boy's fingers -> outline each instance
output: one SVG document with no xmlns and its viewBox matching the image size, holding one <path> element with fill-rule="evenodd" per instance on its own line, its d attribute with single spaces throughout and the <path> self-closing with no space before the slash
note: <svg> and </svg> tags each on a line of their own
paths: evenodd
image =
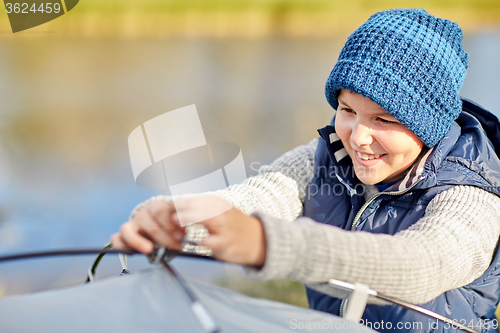
<svg viewBox="0 0 500 333">
<path fill-rule="evenodd" d="M 166 230 L 175 230 L 177 226 L 172 220 L 172 215 L 175 211 L 173 204 L 160 201 L 154 201 L 149 204 L 147 209 L 149 216 L 157 222 L 159 226 L 160 226 Z"/>
<path fill-rule="evenodd" d="M 112 243 L 113 248 L 120 249 L 122 249 L 127 248 L 121 239 L 120 233 L 116 233 L 112 235 L 111 235 L 110 239 L 111 245 Z"/>
<path fill-rule="evenodd" d="M 147 254 L 151 253 L 154 247 L 153 243 L 151 241 L 140 234 L 139 229 L 133 222 L 130 221 L 125 223 L 121 226 L 120 231 L 121 241 L 126 247 L 134 249 L 142 253 Z"/>
<path fill-rule="evenodd" d="M 148 236 L 157 244 L 159 244 L 165 246 L 170 249 L 176 250 L 180 250 L 182 246 L 183 233 L 181 232 L 177 233 L 179 232 L 168 233 L 161 231 L 160 231 L 156 233 L 148 234 Z"/>
<path fill-rule="evenodd" d="M 151 240 L 157 244 L 163 245 L 171 249 L 180 250 L 182 244 L 182 240 L 184 235 L 184 231 L 180 227 L 175 229 L 175 227 L 171 230 L 166 230 L 161 226 L 159 221 L 151 216 L 150 214 L 143 214 L 135 216 L 134 219 L 137 224 L 138 228 L 137 232 L 143 235 Z"/>
<path fill-rule="evenodd" d="M 172 204 L 159 201 L 154 201 L 150 204 L 149 204 L 143 215 L 137 217 L 139 218 L 141 226 L 142 224 L 146 228 L 150 228 L 151 222 L 154 222 L 162 232 L 171 233 L 181 227 L 172 220 L 172 215 L 175 210 Z"/>
</svg>

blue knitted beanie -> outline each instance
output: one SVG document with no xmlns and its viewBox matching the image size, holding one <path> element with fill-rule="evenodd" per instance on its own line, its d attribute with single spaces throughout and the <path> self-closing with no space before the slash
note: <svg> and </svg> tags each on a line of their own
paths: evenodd
<svg viewBox="0 0 500 333">
<path fill-rule="evenodd" d="M 374 14 L 367 22 L 350 35 L 326 83 L 325 95 L 332 108 L 337 109 L 340 89 L 347 89 L 364 96 L 381 106 L 423 141 L 426 146 L 432 147 L 447 134 L 453 122 L 460 114 L 462 105 L 459 94 L 467 69 L 467 56 L 462 47 L 462 31 L 456 23 L 432 16 L 422 9 L 394 9 Z"/>
</svg>

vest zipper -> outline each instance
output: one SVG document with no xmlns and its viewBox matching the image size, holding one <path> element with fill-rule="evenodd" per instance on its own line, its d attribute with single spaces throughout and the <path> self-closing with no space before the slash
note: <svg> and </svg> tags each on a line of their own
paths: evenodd
<svg viewBox="0 0 500 333">
<path fill-rule="evenodd" d="M 351 227 L 351 231 L 354 231 L 357 225 L 357 223 L 363 212 L 365 211 L 369 204 L 375 200 L 375 199 L 384 194 L 387 195 L 398 195 L 403 194 L 409 191 L 415 186 L 423 179 L 426 177 L 420 177 L 419 179 L 409 187 L 405 189 L 399 191 L 391 192 L 380 192 L 372 196 L 360 209 L 355 216 Z M 346 305 L 347 303 L 347 299 L 343 299 L 341 302 L 339 310 L 339 317 L 343 317 L 345 310 Z"/>
<path fill-rule="evenodd" d="M 344 314 L 347 301 L 347 298 L 343 299 L 342 299 L 339 310 L 339 315 L 342 319 L 344 316 Z"/>
<path fill-rule="evenodd" d="M 380 192 L 374 195 L 366 202 L 365 203 L 356 214 L 351 227 L 351 231 L 354 231 L 357 225 L 357 223 L 362 214 L 371 203 L 377 198 L 382 195 L 398 195 L 406 193 L 419 183 L 424 177 L 420 177 L 418 180 L 409 187 L 405 189 L 399 191 L 391 192 Z"/>
</svg>

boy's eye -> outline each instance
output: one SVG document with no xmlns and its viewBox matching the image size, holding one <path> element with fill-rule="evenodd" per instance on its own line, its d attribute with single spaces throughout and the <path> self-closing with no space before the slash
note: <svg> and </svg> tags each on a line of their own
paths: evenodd
<svg viewBox="0 0 500 333">
<path fill-rule="evenodd" d="M 383 118 L 378 118 L 380 122 L 381 121 L 383 123 L 389 124 L 393 124 L 397 122 L 387 120 Z"/>
<path fill-rule="evenodd" d="M 343 111 L 347 113 L 354 113 L 354 110 L 353 110 L 349 108 L 341 107 L 341 111 Z"/>
</svg>

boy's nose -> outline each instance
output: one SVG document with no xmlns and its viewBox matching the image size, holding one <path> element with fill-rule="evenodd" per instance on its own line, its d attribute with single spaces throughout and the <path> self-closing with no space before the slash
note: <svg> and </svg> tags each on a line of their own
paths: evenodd
<svg viewBox="0 0 500 333">
<path fill-rule="evenodd" d="M 370 128 L 365 125 L 358 123 L 356 123 L 352 129 L 351 136 L 351 141 L 353 145 L 359 147 L 369 145 L 373 142 L 372 131 Z"/>
</svg>

